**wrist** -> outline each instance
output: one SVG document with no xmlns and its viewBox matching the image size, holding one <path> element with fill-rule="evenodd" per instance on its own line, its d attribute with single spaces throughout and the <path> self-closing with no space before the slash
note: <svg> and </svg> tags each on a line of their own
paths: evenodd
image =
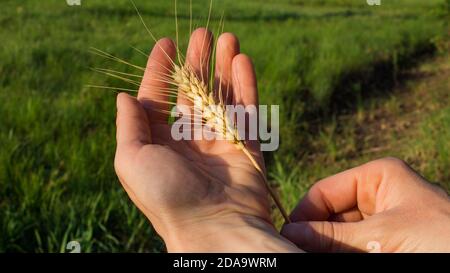
<svg viewBox="0 0 450 273">
<path fill-rule="evenodd" d="M 163 236 L 168 252 L 268 252 L 298 252 L 302 251 L 289 241 L 280 235 L 274 227 L 269 223 L 257 217 L 245 215 L 231 215 L 227 216 L 221 216 L 219 219 L 198 221 L 192 223 L 180 225 L 172 225 L 172 228 L 167 232 Z"/>
</svg>

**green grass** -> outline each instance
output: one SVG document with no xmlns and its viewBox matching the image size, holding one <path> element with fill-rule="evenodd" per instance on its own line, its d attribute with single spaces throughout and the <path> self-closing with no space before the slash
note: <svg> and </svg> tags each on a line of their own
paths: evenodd
<svg viewBox="0 0 450 273">
<path fill-rule="evenodd" d="M 432 116 L 427 118 L 427 120 L 422 123 L 420 136 L 424 140 L 417 143 L 416 153 L 425 153 L 421 156 L 429 161 L 424 164 L 422 168 L 424 173 L 443 186 L 449 191 L 450 189 L 450 169 L 447 167 L 450 166 L 450 141 L 449 143 L 450 135 L 450 107 L 446 107 L 445 109 L 440 110 Z"/>
<path fill-rule="evenodd" d="M 82 1 L 82 7 L 70 7 L 59 1 L 2 1 L 0 20 L 2 43 L 0 50 L 0 195 L 0 251 L 37 252 L 63 252 L 68 241 L 79 240 L 83 252 L 122 251 L 161 251 L 163 246 L 146 220 L 130 202 L 121 188 L 114 173 L 113 162 L 115 143 L 115 97 L 113 93 L 85 88 L 85 84 L 118 85 L 117 81 L 107 79 L 90 71 L 89 67 L 106 67 L 122 71 L 131 71 L 125 67 L 104 60 L 87 53 L 91 45 L 141 65 L 147 61 L 129 45 L 149 52 L 153 44 L 138 19 L 129 1 Z M 432 49 L 446 32 L 443 1 L 383 1 L 381 7 L 369 7 L 362 1 L 314 1 L 310 0 L 260 1 L 253 0 L 237 1 L 226 0 L 215 3 L 213 8 L 212 27 L 216 27 L 223 10 L 226 16 L 225 31 L 235 32 L 240 38 L 242 51 L 254 58 L 262 104 L 281 104 L 281 149 L 268 157 L 271 177 L 280 183 L 280 190 L 285 202 L 292 206 L 313 180 L 346 165 L 337 163 L 341 158 L 342 143 L 337 143 L 332 123 L 328 123 L 333 107 L 351 108 L 358 96 L 364 101 L 367 93 L 389 85 L 398 70 L 402 70 L 417 53 Z M 173 4 L 169 1 L 136 1 L 145 19 L 157 36 L 175 36 Z M 448 171 L 441 169 L 448 160 L 447 143 L 443 138 L 429 139 L 425 147 L 436 147 L 438 163 L 424 167 L 430 176 L 448 178 Z M 188 5 L 180 0 L 181 47 L 186 47 L 189 21 Z M 448 123 L 448 112 L 444 111 L 423 125 L 423 133 L 441 136 L 435 130 L 447 130 L 430 124 Z M 194 25 L 203 26 L 206 21 L 208 0 L 194 1 Z M 306 155 L 311 154 L 310 147 L 324 147 L 326 160 L 309 160 Z M 380 73 L 378 66 L 382 66 L 382 85 L 373 81 Z M 324 129 L 316 133 L 317 120 Z M 346 150 L 357 144 L 348 142 Z M 342 105 L 334 101 L 348 101 Z M 318 137 L 319 144 L 312 142 Z"/>
</svg>

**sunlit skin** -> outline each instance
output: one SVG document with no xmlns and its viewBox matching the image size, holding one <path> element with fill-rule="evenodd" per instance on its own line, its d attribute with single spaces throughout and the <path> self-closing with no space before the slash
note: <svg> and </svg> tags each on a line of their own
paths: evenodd
<svg viewBox="0 0 450 273">
<path fill-rule="evenodd" d="M 401 160 L 392 157 L 373 161 L 322 180 L 316 183 L 293 211 L 291 218 L 295 223 L 286 225 L 281 233 L 305 250 L 319 252 L 366 251 L 389 252 L 450 252 L 450 204 L 449 197 L 445 191 L 429 183 L 416 173 Z"/>
<path fill-rule="evenodd" d="M 291 214 L 291 219 L 294 223 L 284 226 L 281 237 L 271 222 L 268 193 L 257 171 L 245 155 L 232 144 L 226 141 L 174 141 L 171 137 L 166 115 L 158 111 L 169 109 L 167 103 L 160 103 L 168 98 L 158 91 L 168 85 L 158 80 L 161 74 L 171 70 L 171 59 L 175 59 L 176 52 L 174 43 L 166 38 L 159 41 L 151 53 L 137 98 L 121 93 L 117 99 L 117 146 L 115 162 L 116 171 L 123 186 L 132 200 L 147 217 L 166 244 L 169 252 L 298 252 L 303 250 L 328 252 L 343 251 L 368 251 L 368 242 L 378 242 L 382 252 L 439 251 L 450 252 L 450 200 L 445 192 L 427 182 L 400 160 L 390 158 L 377 160 L 320 181 L 314 185 Z M 229 86 L 229 103 L 246 105 L 258 105 L 256 78 L 251 60 L 240 52 L 238 40 L 233 34 L 225 33 L 220 36 L 217 43 L 215 85 L 221 83 L 224 91 Z M 192 34 L 186 55 L 186 62 L 198 72 L 198 76 L 207 79 L 212 40 L 210 33 L 203 29 L 198 29 Z M 259 163 L 264 164 L 258 143 L 253 141 L 246 144 Z M 184 104 L 189 103 L 181 99 L 177 103 Z"/>
</svg>

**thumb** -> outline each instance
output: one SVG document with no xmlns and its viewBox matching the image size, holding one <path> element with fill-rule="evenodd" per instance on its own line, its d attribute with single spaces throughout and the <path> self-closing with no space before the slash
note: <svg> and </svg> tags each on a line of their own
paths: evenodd
<svg viewBox="0 0 450 273">
<path fill-rule="evenodd" d="M 116 119 L 117 130 L 116 134 L 118 149 L 122 147 L 129 149 L 130 148 L 139 148 L 145 144 L 151 143 L 151 137 L 149 124 L 147 116 L 141 103 L 136 98 L 125 93 L 120 93 L 117 97 L 117 121 Z"/>
<path fill-rule="evenodd" d="M 311 221 L 309 222 L 298 222 L 285 225 L 281 232 L 282 235 L 294 243 L 303 250 L 313 252 L 361 252 L 366 250 L 366 245 L 368 241 L 364 236 L 363 222 L 346 222 Z"/>
</svg>

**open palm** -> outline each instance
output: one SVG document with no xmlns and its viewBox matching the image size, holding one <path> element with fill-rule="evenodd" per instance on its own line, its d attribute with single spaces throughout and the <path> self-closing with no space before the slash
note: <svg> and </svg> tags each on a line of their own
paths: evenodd
<svg viewBox="0 0 450 273">
<path fill-rule="evenodd" d="M 278 237 L 271 223 L 269 202 L 267 192 L 259 174 L 247 157 L 230 142 L 223 140 L 187 140 L 175 141 L 171 136 L 171 129 L 167 122 L 167 115 L 157 110 L 167 110 L 167 105 L 163 101 L 169 99 L 157 90 L 167 87 L 165 83 L 159 80 L 161 75 L 169 70 L 176 51 L 174 44 L 170 39 L 162 39 L 155 46 L 150 56 L 137 99 L 126 94 L 120 94 L 118 97 L 116 169 L 119 178 L 131 199 L 150 220 L 157 231 L 172 250 L 221 250 L 217 241 L 209 243 L 206 239 L 218 233 L 229 234 L 220 229 L 229 227 L 232 234 L 238 234 L 242 231 L 262 230 Z M 251 61 L 247 56 L 240 54 L 238 40 L 231 34 L 223 34 L 218 40 L 216 59 L 216 79 L 216 85 L 222 85 L 228 101 L 235 104 L 250 105 L 257 105 L 257 92 L 255 75 Z M 185 61 L 198 72 L 198 76 L 207 82 L 208 71 L 212 40 L 211 34 L 206 29 L 198 29 L 192 33 Z M 246 144 L 259 163 L 263 162 L 258 142 L 250 141 Z M 188 103 L 179 98 L 178 103 L 183 104 Z M 211 248 L 215 243 L 218 248 Z"/>
</svg>

